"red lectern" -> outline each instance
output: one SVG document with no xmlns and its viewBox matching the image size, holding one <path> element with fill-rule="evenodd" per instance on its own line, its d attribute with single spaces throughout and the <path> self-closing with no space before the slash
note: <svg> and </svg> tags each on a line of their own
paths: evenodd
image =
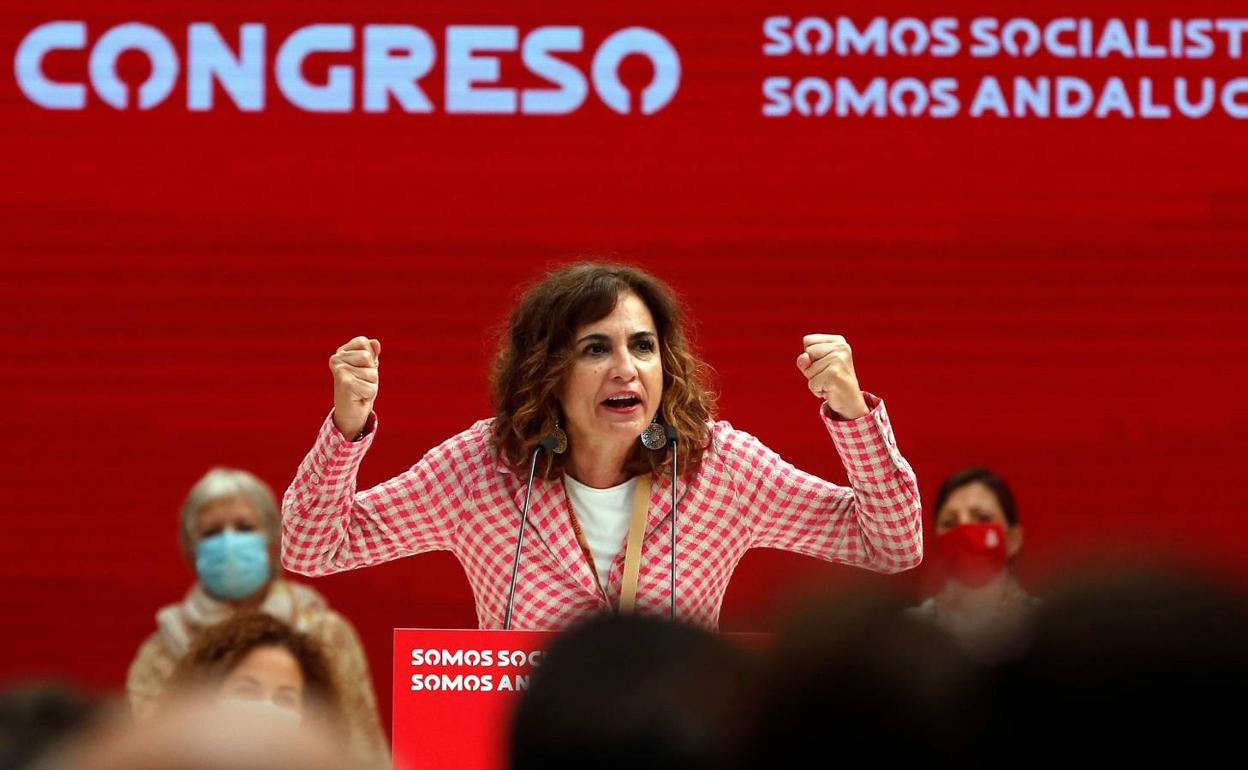
<svg viewBox="0 0 1248 770">
<path fill-rule="evenodd" d="M 395 629 L 393 651 L 393 753 L 395 770 L 504 770 L 510 718 L 518 693 L 527 689 L 529 678 L 554 632 L 479 630 Z"/>
</svg>

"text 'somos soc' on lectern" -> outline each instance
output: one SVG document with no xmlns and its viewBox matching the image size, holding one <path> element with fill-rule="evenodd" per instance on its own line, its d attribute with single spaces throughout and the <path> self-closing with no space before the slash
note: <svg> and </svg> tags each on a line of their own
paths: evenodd
<svg viewBox="0 0 1248 770">
<path fill-rule="evenodd" d="M 512 711 L 544 649 L 556 633 L 545 631 L 394 629 L 392 688 L 393 696 L 393 753 L 395 770 L 505 770 Z"/>
</svg>

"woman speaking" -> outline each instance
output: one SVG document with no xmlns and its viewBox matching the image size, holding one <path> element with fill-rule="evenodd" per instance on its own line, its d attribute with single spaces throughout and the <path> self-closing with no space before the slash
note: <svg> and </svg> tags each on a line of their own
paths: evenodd
<svg viewBox="0 0 1248 770">
<path fill-rule="evenodd" d="M 451 550 L 466 569 L 481 628 L 557 629 L 589 614 L 617 609 L 668 615 L 715 628 L 729 578 L 742 555 L 752 547 L 778 548 L 888 573 L 913 568 L 922 558 L 921 510 L 915 476 L 896 446 L 883 402 L 859 389 L 848 344 L 839 335 L 807 334 L 796 365 L 820 401 L 820 417 L 845 468 L 852 488 L 841 487 L 796 469 L 752 436 L 712 417 L 713 396 L 705 387 L 705 367 L 690 349 L 683 332 L 681 309 L 664 282 L 632 266 L 584 263 L 558 269 L 528 291 L 514 309 L 490 379 L 496 414 L 435 447 L 408 471 L 367 491 L 356 492 L 356 472 L 379 427 L 371 407 L 378 393 L 380 342 L 359 336 L 338 349 L 328 361 L 334 377 L 334 407 L 283 500 L 283 564 L 295 572 L 315 577 L 433 550 Z"/>
</svg>

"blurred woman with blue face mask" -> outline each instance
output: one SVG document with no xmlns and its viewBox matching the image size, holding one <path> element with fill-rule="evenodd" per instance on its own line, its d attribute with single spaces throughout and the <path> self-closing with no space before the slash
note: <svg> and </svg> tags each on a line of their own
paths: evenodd
<svg viewBox="0 0 1248 770">
<path fill-rule="evenodd" d="M 255 605 L 263 600 L 272 577 L 272 547 L 266 533 L 262 530 L 257 510 L 245 497 L 233 497 L 216 500 L 201 508 L 196 519 L 195 569 L 201 584 L 210 595 L 222 601 L 241 606 Z"/>
<path fill-rule="evenodd" d="M 330 608 L 324 598 L 311 587 L 285 579 L 279 568 L 280 520 L 277 503 L 269 487 L 257 477 L 243 470 L 219 468 L 210 471 L 192 487 L 181 509 L 178 535 L 183 555 L 197 578 L 185 598 L 156 612 L 157 630 L 143 643 L 128 673 L 127 690 L 133 713 L 141 719 L 151 716 L 171 674 L 205 630 L 247 611 L 263 613 L 314 639 L 327 655 L 343 688 L 341 695 L 343 712 L 348 724 L 353 766 L 368 768 L 389 768 L 388 744 L 381 726 L 371 676 L 361 643 L 350 621 Z"/>
</svg>

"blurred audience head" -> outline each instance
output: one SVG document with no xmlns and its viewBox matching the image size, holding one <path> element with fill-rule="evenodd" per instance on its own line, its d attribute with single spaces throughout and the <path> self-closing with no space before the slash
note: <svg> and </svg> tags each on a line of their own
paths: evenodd
<svg viewBox="0 0 1248 770">
<path fill-rule="evenodd" d="M 746 653 L 706 630 L 641 615 L 598 616 L 566 631 L 552 643 L 515 712 L 510 766 L 515 770 L 556 767 L 634 768 L 718 768 L 726 765 L 734 736 L 737 732 L 751 668 Z"/>
<path fill-rule="evenodd" d="M 181 509 L 179 539 L 184 554 L 207 592 L 221 601 L 240 602 L 262 593 L 275 576 L 280 544 L 280 518 L 276 501 L 270 488 L 253 474 L 238 469 L 216 468 L 211 470 L 192 487 Z"/>
<path fill-rule="evenodd" d="M 814 599 L 798 609 L 778 633 L 753 706 L 753 726 L 742 747 L 739 767 L 799 767 L 846 762 L 893 767 L 971 767 L 977 758 L 974 736 L 980 721 L 981 705 L 975 668 L 960 649 L 940 628 L 905 614 L 902 600 L 880 593 L 860 593 Z"/>
<path fill-rule="evenodd" d="M 71 686 L 58 682 L 47 681 L 30 683 L 8 689 L 0 694 L 0 769 L 13 770 L 35 767 L 38 761 L 70 740 L 99 720 L 104 707 L 100 699 L 86 695 Z"/>
<path fill-rule="evenodd" d="M 261 713 L 298 723 L 305 715 L 337 725 L 340 717 L 339 694 L 327 657 L 315 640 L 266 614 L 247 612 L 205 629 L 171 676 L 169 689 L 175 697 L 190 692 L 197 692 L 239 712 Z"/>
<path fill-rule="evenodd" d="M 1248 688 L 1248 607 L 1242 595 L 1202 577 L 1170 569 L 1132 568 L 1082 577 L 1050 593 L 1038 612 L 1029 653 L 995 672 L 994 723 L 986 735 L 1025 750 L 1036 762 L 1069 760 L 1071 747 L 1079 746 L 1082 757 L 1100 756 L 1117 764 L 1135 759 L 1154 759 L 1162 752 L 1180 752 L 1192 763 L 1209 752 L 1235 751 L 1243 720 L 1239 702 Z"/>
<path fill-rule="evenodd" d="M 235 709 L 204 696 L 188 696 L 172 702 L 152 719 L 139 722 L 127 719 L 118 719 L 97 730 L 65 751 L 55 760 L 41 766 L 39 770 L 342 770 L 351 766 L 340 742 L 315 725 L 295 723 L 269 713 L 252 713 Z"/>
</svg>

